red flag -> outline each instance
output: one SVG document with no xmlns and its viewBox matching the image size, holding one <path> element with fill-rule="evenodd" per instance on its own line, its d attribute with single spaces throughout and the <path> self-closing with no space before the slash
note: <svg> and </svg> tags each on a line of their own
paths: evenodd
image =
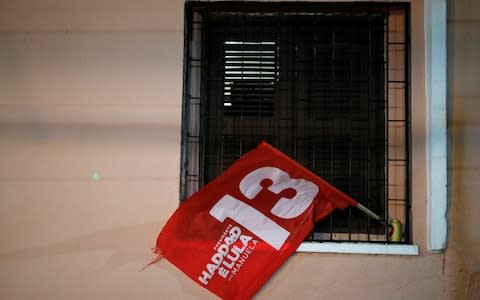
<svg viewBox="0 0 480 300">
<path fill-rule="evenodd" d="M 312 230 L 315 222 L 325 217 L 335 208 L 343 209 L 349 205 L 354 206 L 358 203 L 322 179 L 264 141 L 257 148 L 245 154 L 221 175 L 181 204 L 163 228 L 157 239 L 157 252 L 202 286 L 224 299 L 250 299 L 288 258 Z"/>
</svg>

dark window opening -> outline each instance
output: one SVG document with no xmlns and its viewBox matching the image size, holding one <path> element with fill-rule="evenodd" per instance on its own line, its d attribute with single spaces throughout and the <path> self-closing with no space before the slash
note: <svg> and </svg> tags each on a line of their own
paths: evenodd
<svg viewBox="0 0 480 300">
<path fill-rule="evenodd" d="M 219 175 L 244 153 L 252 149 L 262 140 L 267 141 L 386 219 L 399 219 L 405 226 L 405 242 L 409 241 L 409 174 L 408 65 L 408 4 L 351 4 L 220 2 L 207 3 L 187 2 L 186 58 L 182 150 L 181 199 L 185 198 Z M 331 216 L 319 222 L 309 239 L 316 241 L 388 241 L 388 229 L 355 209 L 334 212 Z"/>
</svg>

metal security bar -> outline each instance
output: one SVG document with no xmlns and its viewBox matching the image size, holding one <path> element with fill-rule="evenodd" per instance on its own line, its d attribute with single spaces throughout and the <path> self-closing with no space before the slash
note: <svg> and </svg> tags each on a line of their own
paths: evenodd
<svg viewBox="0 0 480 300">
<path fill-rule="evenodd" d="M 185 198 L 219 175 L 244 153 L 252 149 L 262 140 L 267 141 L 387 220 L 398 219 L 404 224 L 405 235 L 402 242 L 408 243 L 410 231 L 409 160 L 409 35 L 408 4 L 350 4 L 223 2 L 187 2 L 184 104 L 182 135 L 181 199 Z M 313 241 L 353 241 L 388 242 L 388 227 L 349 207 L 344 211 L 337 211 L 317 224 L 309 239 Z"/>
</svg>

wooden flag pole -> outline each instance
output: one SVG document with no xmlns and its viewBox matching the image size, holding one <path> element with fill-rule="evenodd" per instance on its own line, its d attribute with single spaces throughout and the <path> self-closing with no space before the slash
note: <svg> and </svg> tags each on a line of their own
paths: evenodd
<svg viewBox="0 0 480 300">
<path fill-rule="evenodd" d="M 367 215 L 383 224 L 386 224 L 385 220 L 383 220 L 376 214 L 366 207 L 359 203 L 358 202 L 356 207 L 361 211 Z"/>
</svg>

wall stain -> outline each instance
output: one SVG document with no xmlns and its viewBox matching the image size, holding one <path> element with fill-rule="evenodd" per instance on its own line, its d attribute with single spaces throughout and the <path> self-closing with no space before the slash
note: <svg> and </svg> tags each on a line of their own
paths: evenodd
<svg viewBox="0 0 480 300">
<path fill-rule="evenodd" d="M 106 268 L 117 268 L 123 265 L 144 259 L 146 264 L 154 255 L 148 250 L 155 246 L 156 238 L 166 221 L 161 221 L 157 222 L 141 224 L 104 230 L 82 235 L 72 239 L 54 243 L 43 246 L 21 249 L 9 252 L 0 253 L 0 263 L 15 260 L 21 260 L 60 255 L 84 253 L 94 251 L 105 250 L 109 250 L 113 252 L 106 262 Z M 142 265 L 139 270 L 144 266 Z"/>
</svg>

